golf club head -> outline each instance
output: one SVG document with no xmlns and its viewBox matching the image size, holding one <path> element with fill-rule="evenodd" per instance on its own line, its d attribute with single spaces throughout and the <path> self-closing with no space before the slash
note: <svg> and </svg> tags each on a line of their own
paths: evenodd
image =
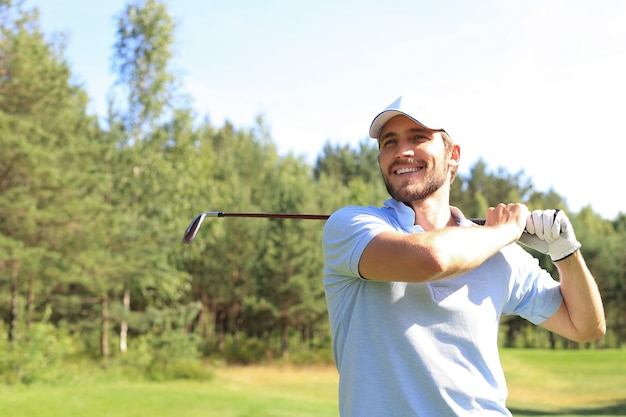
<svg viewBox="0 0 626 417">
<path fill-rule="evenodd" d="M 194 240 L 203 222 L 206 217 L 220 217 L 221 212 L 203 212 L 195 217 L 189 225 L 184 235 L 183 240 L 184 243 L 189 244 Z"/>
<path fill-rule="evenodd" d="M 203 212 L 195 217 L 189 225 L 184 235 L 183 240 L 184 243 L 189 244 L 194 240 L 206 216 Z"/>
</svg>

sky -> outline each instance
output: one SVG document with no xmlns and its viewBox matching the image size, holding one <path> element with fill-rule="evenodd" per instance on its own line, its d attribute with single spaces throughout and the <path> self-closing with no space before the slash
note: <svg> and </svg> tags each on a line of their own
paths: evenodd
<svg viewBox="0 0 626 417">
<path fill-rule="evenodd" d="M 441 120 L 462 151 L 460 173 L 465 174 L 481 158 L 492 171 L 502 167 L 512 174 L 523 172 L 540 192 L 552 189 L 565 198 L 572 213 L 588 206 L 610 221 L 626 211 L 625 174 L 619 158 L 607 157 L 612 153 L 620 154 L 626 133 L 626 0 L 443 0 L 347 1 L 335 0 L 170 0 L 167 7 L 176 24 L 175 56 L 171 67 L 192 99 L 199 120 L 207 119 L 218 128 L 228 119 L 236 128 L 252 128 L 261 114 L 281 154 L 293 153 L 313 163 L 325 144 L 356 146 L 368 138 L 368 129 L 373 117 L 399 96 L 409 93 L 423 97 L 425 111 Z M 115 18 L 131 0 L 86 1 L 82 0 L 25 0 L 25 8 L 39 8 L 41 27 L 48 36 L 61 31 L 68 36 L 65 54 L 76 80 L 91 96 L 90 112 L 102 116 L 105 112 L 107 95 L 116 78 L 110 67 L 115 37 Z"/>
</svg>

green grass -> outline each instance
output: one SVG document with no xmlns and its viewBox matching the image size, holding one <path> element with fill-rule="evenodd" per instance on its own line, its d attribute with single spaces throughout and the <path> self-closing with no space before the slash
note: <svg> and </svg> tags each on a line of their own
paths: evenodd
<svg viewBox="0 0 626 417">
<path fill-rule="evenodd" d="M 509 398 L 508 405 L 515 416 L 626 416 L 626 350 L 560 350 L 554 351 L 517 349 L 500 351 L 509 389 Z"/>
<path fill-rule="evenodd" d="M 116 382 L 97 381 L 68 383 L 57 386 L 38 384 L 27 386 L 0 386 L 0 417 L 71 417 L 75 416 L 106 417 L 201 417 L 320 417 L 337 416 L 337 374 L 333 367 L 318 367 L 302 368 L 250 366 L 217 368 L 213 379 L 205 382 L 191 381 L 174 381 L 157 383 L 124 381 Z M 509 406 L 515 416 L 626 416 L 626 350 L 567 351 L 519 350 L 502 350 L 501 355 L 509 387 Z"/>
<path fill-rule="evenodd" d="M 275 367 L 231 367 L 217 370 L 215 378 L 207 382 L 190 381 L 148 382 L 95 382 L 83 384 L 77 383 L 58 386 L 41 385 L 6 387 L 0 387 L 0 417 L 146 417 L 295 417 L 333 416 L 337 414 L 336 391 L 337 380 L 335 368 L 293 368 L 287 369 Z"/>
</svg>

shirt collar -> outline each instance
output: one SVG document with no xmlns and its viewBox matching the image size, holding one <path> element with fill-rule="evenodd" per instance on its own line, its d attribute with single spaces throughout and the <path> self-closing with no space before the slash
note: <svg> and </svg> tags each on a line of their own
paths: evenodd
<svg viewBox="0 0 626 417">
<path fill-rule="evenodd" d="M 393 211 L 397 220 L 402 227 L 406 229 L 410 229 L 418 227 L 423 231 L 420 225 L 414 225 L 415 217 L 415 213 L 412 208 L 401 202 L 392 198 L 390 198 L 384 202 L 384 207 Z M 450 211 L 453 218 L 454 218 L 458 225 L 463 226 L 470 226 L 474 224 L 470 220 L 466 219 L 461 210 L 454 206 L 450 206 Z"/>
</svg>

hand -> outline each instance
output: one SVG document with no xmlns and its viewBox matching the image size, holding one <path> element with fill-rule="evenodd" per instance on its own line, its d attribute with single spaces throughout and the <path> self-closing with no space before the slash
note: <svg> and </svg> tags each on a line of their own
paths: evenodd
<svg viewBox="0 0 626 417">
<path fill-rule="evenodd" d="M 523 204 L 516 203 L 506 204 L 507 205 L 501 203 L 494 207 L 488 208 L 486 214 L 485 225 L 490 226 L 503 225 L 507 224 L 513 226 L 516 234 L 514 239 L 518 240 L 525 227 L 527 219 L 530 214 L 528 208 Z"/>
<path fill-rule="evenodd" d="M 563 211 L 557 210 L 536 210 L 531 213 L 526 222 L 526 232 L 520 237 L 519 241 L 529 247 L 550 256 L 553 262 L 559 261 L 567 257 L 577 251 L 582 246 L 576 239 L 573 228 L 568 218 Z"/>
</svg>

